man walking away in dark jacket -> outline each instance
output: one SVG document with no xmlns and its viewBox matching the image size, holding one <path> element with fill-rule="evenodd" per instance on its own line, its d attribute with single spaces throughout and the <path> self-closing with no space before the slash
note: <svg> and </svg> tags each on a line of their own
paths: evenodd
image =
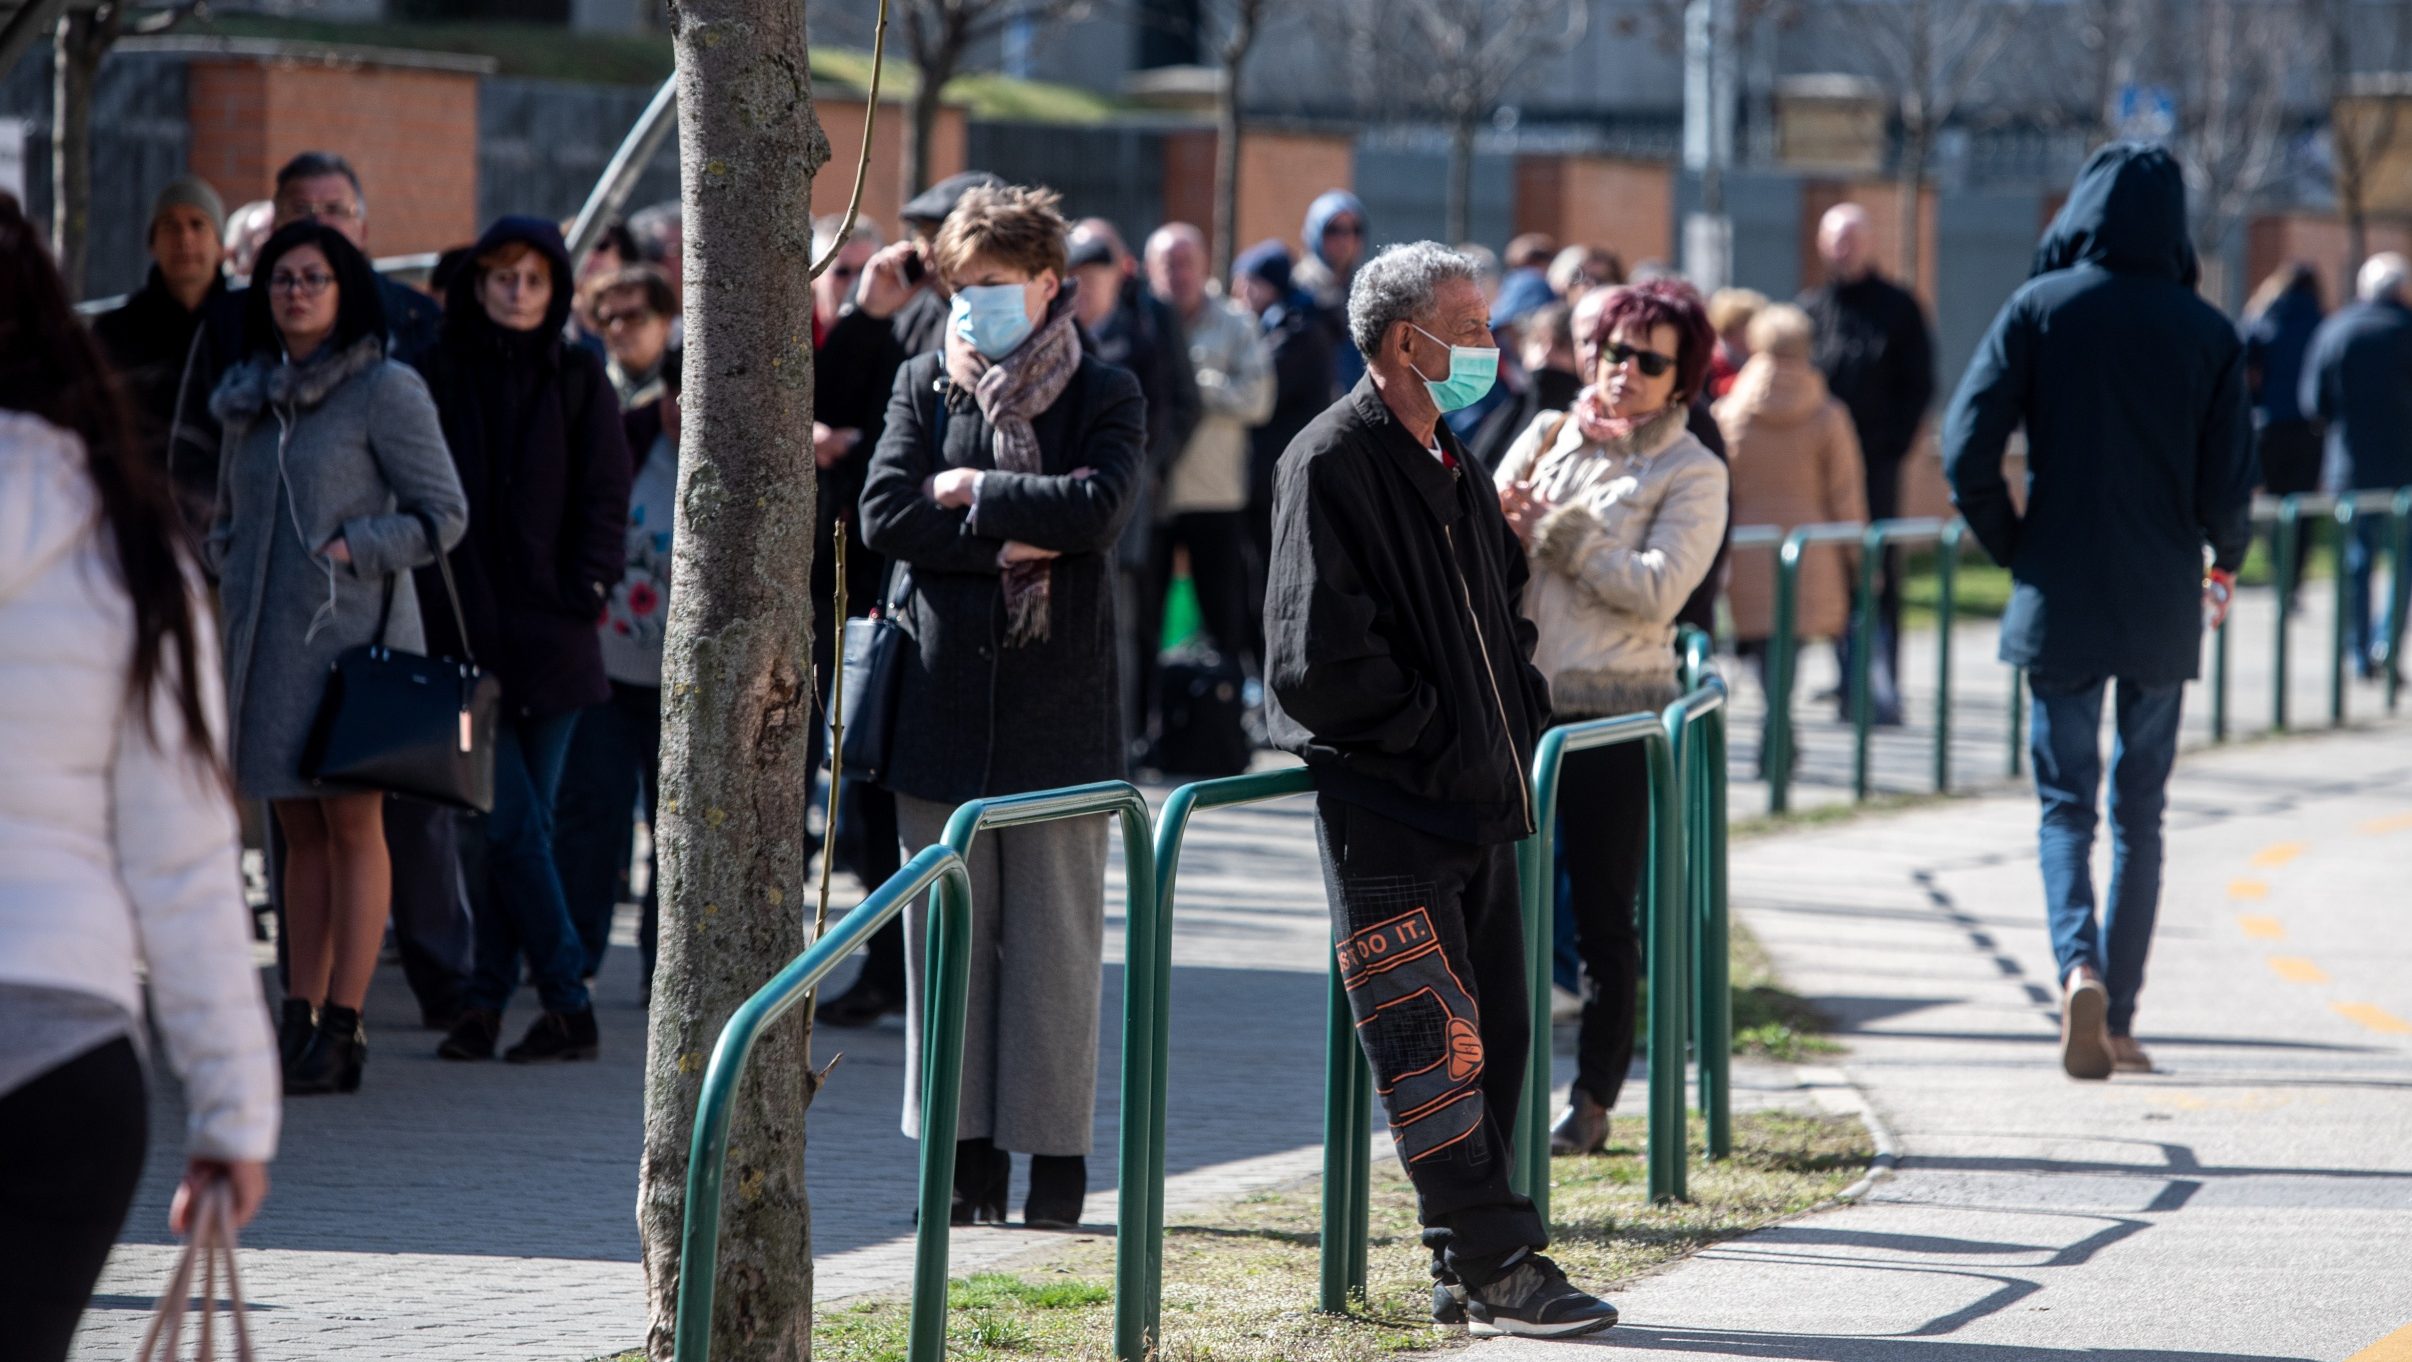
<svg viewBox="0 0 2412 1362">
<path fill-rule="evenodd" d="M 2244 391 L 2242 343 L 2224 315 L 2198 296 L 2181 169 L 2164 149 L 2120 142 L 2095 152 L 2040 245 L 2032 277 L 2004 306 L 1974 358 L 1946 417 L 1943 448 L 1955 502 L 1990 555 L 2011 569 L 2015 587 L 2002 624 L 2001 659 L 2027 669 L 2032 698 L 2031 750 L 2041 807 L 2041 866 L 2062 991 L 2062 1063 L 2072 1077 L 2095 1079 L 2152 1068 L 2131 1030 L 2160 894 L 2165 787 L 2174 761 L 2184 683 L 2197 675 L 2205 617 L 2221 618 L 2249 541 L 2254 469 Z M 2114 839 L 2109 901 L 2098 925 L 2090 862 L 2103 774 L 2098 737 L 2106 690 L 2115 679 L 2117 739 L 2109 774 Z M 2015 507 L 2001 468 L 2006 439 L 2023 422 L 2028 440 L 2028 493 L 2023 513 Z"/>
<path fill-rule="evenodd" d="M 219 195 L 206 181 L 187 176 L 169 183 L 154 201 L 146 238 L 153 264 L 145 285 L 122 306 L 95 319 L 94 333 L 122 375 L 140 423 L 138 440 L 169 472 L 188 526 L 198 534 L 207 528 L 217 492 L 219 430 L 206 405 L 223 370 L 240 357 L 241 310 L 231 302 L 221 273 L 223 210 Z"/>
<path fill-rule="evenodd" d="M 1577 1335 L 1613 1325 L 1616 1309 L 1573 1286 L 1546 1256 L 1547 1231 L 1530 1201 L 1509 1188 L 1510 1154 L 1531 1041 L 1514 845 L 1536 827 L 1526 760 L 1550 710 L 1546 683 L 1531 662 L 1536 630 L 1519 613 L 1527 561 L 1484 474 L 1440 417 L 1475 400 L 1494 382 L 1497 359 L 1473 261 L 1432 242 L 1389 249 L 1358 271 L 1349 294 L 1349 330 L 1369 373 L 1298 436 L 1279 464 L 1267 616 L 1270 729 L 1274 743 L 1303 757 L 1316 779 L 1318 833 L 1342 978 L 1433 1253 L 1434 1317 L 1489 1333 Z"/>
<path fill-rule="evenodd" d="M 2357 279 L 2358 302 L 2329 318 L 2315 334 L 2302 376 L 2301 406 L 2326 423 L 2326 447 L 2321 482 L 2324 490 L 2341 493 L 2412 485 L 2412 310 L 2405 293 L 2411 266 L 2404 256 L 2386 251 L 2365 261 Z M 2374 617 L 2371 601 L 2371 574 L 2382 545 L 2385 519 L 2363 515 L 2346 547 L 2350 592 L 2350 640 L 2358 667 L 2365 680 L 2387 661 L 2386 613 Z M 2400 566 L 2391 592 L 2399 617 L 2405 591 Z"/>
<path fill-rule="evenodd" d="M 1909 290 L 1882 277 L 1874 267 L 1867 212 L 1855 203 L 1843 203 L 1829 210 L 1821 221 L 1817 245 L 1829 272 L 1826 283 L 1799 300 L 1816 327 L 1814 358 L 1832 393 L 1848 407 L 1862 450 L 1866 500 L 1871 521 L 1899 516 L 1902 470 L 1934 392 L 1933 343 L 1921 305 Z M 1901 561 L 1898 549 L 1887 549 L 1878 602 L 1881 637 L 1873 643 L 1882 673 L 1877 682 L 1877 723 L 1894 726 L 1903 720 L 1897 694 Z"/>
</svg>

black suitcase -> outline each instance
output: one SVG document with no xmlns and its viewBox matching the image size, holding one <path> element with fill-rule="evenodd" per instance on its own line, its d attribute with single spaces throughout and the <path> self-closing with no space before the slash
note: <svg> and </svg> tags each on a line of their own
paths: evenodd
<svg viewBox="0 0 2412 1362">
<path fill-rule="evenodd" d="M 1236 775 L 1248 770 L 1252 749 L 1244 724 L 1246 678 L 1238 661 L 1208 648 L 1186 648 L 1163 657 L 1158 672 L 1158 709 L 1160 725 L 1152 764 L 1165 775 L 1197 778 Z"/>
</svg>

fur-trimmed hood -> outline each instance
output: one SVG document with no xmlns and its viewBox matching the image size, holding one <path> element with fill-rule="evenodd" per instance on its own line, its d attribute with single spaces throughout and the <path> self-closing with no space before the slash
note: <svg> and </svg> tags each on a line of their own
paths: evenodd
<svg viewBox="0 0 2412 1362">
<path fill-rule="evenodd" d="M 309 410 L 317 407 L 346 382 L 375 368 L 385 360 L 385 340 L 382 335 L 365 337 L 339 351 L 326 351 L 297 366 L 263 354 L 255 354 L 225 374 L 210 401 L 210 411 L 229 431 L 249 428 L 270 406 Z"/>
</svg>

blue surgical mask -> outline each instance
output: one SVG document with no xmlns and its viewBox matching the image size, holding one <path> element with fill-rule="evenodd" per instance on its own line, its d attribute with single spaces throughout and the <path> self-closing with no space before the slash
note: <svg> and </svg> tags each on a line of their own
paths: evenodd
<svg viewBox="0 0 2412 1362">
<path fill-rule="evenodd" d="M 1034 329 L 1024 305 L 1025 286 L 1017 284 L 971 285 L 955 292 L 950 313 L 951 329 L 989 359 L 1001 359 L 1015 349 Z"/>
<path fill-rule="evenodd" d="M 1496 384 L 1500 352 L 1495 348 L 1451 345 L 1449 374 L 1441 380 L 1424 379 L 1438 409 L 1444 413 L 1460 410 L 1482 399 Z M 1410 326 L 1436 343 L 1447 344 L 1438 337 L 1411 322 Z"/>
</svg>

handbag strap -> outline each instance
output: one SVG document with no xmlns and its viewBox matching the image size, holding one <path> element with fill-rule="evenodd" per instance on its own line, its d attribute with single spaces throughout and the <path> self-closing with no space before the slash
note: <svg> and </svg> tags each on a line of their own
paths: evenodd
<svg viewBox="0 0 2412 1362">
<path fill-rule="evenodd" d="M 455 624 L 463 655 L 461 661 L 473 669 L 478 665 L 475 658 L 448 553 L 443 546 L 434 518 L 426 510 L 412 512 L 422 525 L 435 555 L 435 561 Z M 388 600 L 390 606 L 391 584 L 389 580 Z"/>
<path fill-rule="evenodd" d="M 210 1362 L 213 1354 L 219 1269 L 223 1267 L 236 1362 L 254 1362 L 255 1354 L 248 1330 L 247 1308 L 237 1266 L 237 1243 L 232 1211 L 233 1190 L 220 1179 L 203 1186 L 192 1204 L 189 1237 L 135 1355 L 136 1362 L 173 1362 L 179 1346 L 197 1267 L 201 1278 L 197 1362 Z"/>
</svg>

